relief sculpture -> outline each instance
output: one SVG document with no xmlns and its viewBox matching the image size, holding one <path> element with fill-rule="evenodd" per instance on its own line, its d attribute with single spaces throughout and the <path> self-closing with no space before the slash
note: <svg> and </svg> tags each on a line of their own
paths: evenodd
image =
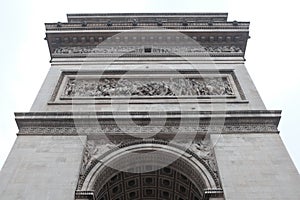
<svg viewBox="0 0 300 200">
<path fill-rule="evenodd" d="M 91 141 L 88 141 L 85 147 L 82 164 L 81 173 L 83 174 L 86 170 L 92 163 L 94 161 L 98 159 L 100 155 L 101 155 L 117 146 L 117 145 L 110 143 L 105 140 L 101 140 L 97 141 L 93 140 L 89 140 Z"/>
<path fill-rule="evenodd" d="M 151 51 L 145 51 L 145 47 L 135 46 L 108 46 L 110 47 L 101 46 L 71 47 L 59 47 L 55 49 L 53 53 L 54 55 L 69 54 L 125 54 L 129 53 L 138 54 L 147 54 L 151 53 L 156 54 L 168 54 L 172 53 L 174 54 L 197 53 L 242 53 L 242 49 L 236 46 L 226 46 L 228 45 L 222 46 L 200 46 L 195 47 L 185 46 L 187 47 L 181 46 L 171 46 L 166 47 L 162 46 L 155 46 L 151 47 Z"/>
<path fill-rule="evenodd" d="M 229 81 L 227 77 L 213 77 L 211 78 L 173 78 L 153 80 L 154 79 L 131 79 L 127 78 L 121 79 L 112 78 L 90 79 L 69 79 L 65 87 L 64 91 L 63 96 L 70 97 L 87 97 L 132 96 L 168 96 L 172 97 L 181 96 L 192 96 L 215 95 L 235 95 Z"/>
<path fill-rule="evenodd" d="M 127 53 L 140 53 L 144 51 L 144 49 L 139 47 L 131 46 L 117 46 L 101 47 L 103 46 L 97 47 L 92 47 L 86 46 L 88 47 L 59 47 L 54 50 L 54 54 L 58 54 L 56 55 L 63 54 L 103 54 L 122 53 L 120 54 Z"/>
<path fill-rule="evenodd" d="M 207 164 L 216 175 L 217 171 L 217 168 L 214 153 L 213 148 L 209 140 L 207 139 L 204 140 L 195 142 L 194 141 L 191 145 L 189 149 L 190 150 L 193 152 Z"/>
</svg>

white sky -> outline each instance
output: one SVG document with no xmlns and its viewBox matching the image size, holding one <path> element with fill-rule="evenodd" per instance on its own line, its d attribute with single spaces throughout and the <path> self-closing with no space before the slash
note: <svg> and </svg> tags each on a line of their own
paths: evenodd
<svg viewBox="0 0 300 200">
<path fill-rule="evenodd" d="M 267 108 L 272 110 L 276 109 L 283 110 L 282 117 L 279 127 L 281 138 L 300 172 L 300 121 L 298 117 L 300 113 L 300 67 L 298 61 L 300 42 L 299 24 L 300 14 L 297 0 L 274 1 L 268 0 L 254 0 L 250 1 L 236 0 L 109 0 L 53 0 L 49 1 L 37 0 L 1 0 L 0 13 L 1 17 L 0 48 L 1 54 L 0 65 L 1 69 L 0 88 L 1 93 L 0 114 L 0 169 L 4 162 L 16 137 L 17 127 L 14 120 L 13 112 L 28 112 L 34 100 L 50 66 L 49 62 L 50 58 L 47 45 L 43 39 L 45 35 L 44 22 L 67 21 L 66 14 L 71 13 L 134 12 L 229 12 L 229 20 L 250 21 L 250 34 L 251 38 L 248 42 L 246 54 L 246 66 Z"/>
</svg>

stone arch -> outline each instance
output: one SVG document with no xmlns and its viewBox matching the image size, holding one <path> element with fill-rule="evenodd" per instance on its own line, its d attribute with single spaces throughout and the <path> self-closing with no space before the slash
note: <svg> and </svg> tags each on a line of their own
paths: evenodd
<svg viewBox="0 0 300 200">
<path fill-rule="evenodd" d="M 171 179 L 174 188 L 178 177 L 186 177 L 187 183 L 189 190 L 193 190 L 194 194 L 190 191 L 189 192 L 190 197 L 194 195 L 193 200 L 202 199 L 209 194 L 218 194 L 214 196 L 219 196 L 222 194 L 222 190 L 220 186 L 219 180 L 208 165 L 192 151 L 187 150 L 176 144 L 172 144 L 165 141 L 154 141 L 135 141 L 120 145 L 119 147 L 112 149 L 99 157 L 89 168 L 84 175 L 76 193 L 76 196 L 85 196 L 89 199 L 100 200 L 100 195 L 106 188 L 108 183 L 115 179 L 119 178 L 118 180 L 123 183 L 123 188 L 126 181 L 124 177 L 128 177 L 138 171 L 140 183 L 139 187 L 142 187 L 141 184 L 144 177 L 149 177 L 151 173 L 157 177 L 165 171 L 172 171 L 173 175 Z M 154 161 L 155 167 L 153 164 L 153 157 L 140 157 L 132 159 L 128 157 L 129 152 L 141 153 L 159 151 L 161 156 Z M 172 160 L 174 161 L 166 164 L 166 160 Z M 127 172 L 123 172 L 117 169 L 125 169 Z M 176 187 L 180 190 L 180 186 L 176 183 Z M 157 196 L 159 192 L 166 194 L 157 189 Z M 181 188 L 184 192 L 187 189 Z M 125 161 L 129 159 L 129 163 Z M 124 192 L 124 188 L 120 190 Z M 114 166 L 117 166 L 116 170 Z M 156 186 L 158 187 L 158 182 Z M 130 197 L 126 199 L 131 199 Z"/>
</svg>

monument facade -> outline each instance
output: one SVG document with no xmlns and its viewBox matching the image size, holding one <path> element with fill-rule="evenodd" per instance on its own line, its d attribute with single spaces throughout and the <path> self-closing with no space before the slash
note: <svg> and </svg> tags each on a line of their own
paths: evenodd
<svg viewBox="0 0 300 200">
<path fill-rule="evenodd" d="M 274 110 L 267 110 L 256 89 L 245 67 L 245 54 L 249 32 L 249 22 L 227 21 L 227 13 L 134 13 L 108 14 L 67 14 L 68 22 L 46 23 L 46 37 L 51 57 L 51 67 L 30 111 L 25 113 L 14 113 L 19 130 L 17 139 L 4 165 L 0 175 L 0 198 L 7 199 L 99 200 L 181 200 L 300 199 L 300 178 L 280 138 L 278 127 L 282 111 Z"/>
</svg>

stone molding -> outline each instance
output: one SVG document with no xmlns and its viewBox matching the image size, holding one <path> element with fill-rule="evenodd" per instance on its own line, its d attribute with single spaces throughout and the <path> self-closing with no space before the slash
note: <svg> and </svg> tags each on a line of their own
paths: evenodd
<svg viewBox="0 0 300 200">
<path fill-rule="evenodd" d="M 158 136 L 170 136 L 178 133 L 185 134 L 205 134 L 209 132 L 213 134 L 250 133 L 278 133 L 278 125 L 280 118 L 280 111 L 233 111 L 229 112 L 196 112 L 168 113 L 163 116 L 158 113 L 149 115 L 149 113 L 105 113 L 95 112 L 97 113 L 87 112 L 75 113 L 69 112 L 60 112 L 20 113 L 16 113 L 16 120 L 19 130 L 18 135 L 99 135 L 108 134 L 114 137 L 126 137 L 125 132 L 130 132 L 136 134 L 141 134 L 156 131 Z M 148 126 L 148 122 L 149 116 L 154 120 L 166 119 L 165 125 L 155 125 Z M 135 126 L 126 125 L 127 119 L 134 119 Z M 116 124 L 115 120 L 121 121 L 125 124 Z M 218 119 L 220 122 L 218 125 Z"/>
<path fill-rule="evenodd" d="M 208 200 L 212 199 L 217 200 L 224 200 L 224 194 L 222 189 L 217 188 L 215 189 L 208 189 L 204 190 L 204 195 L 203 200 Z"/>
<path fill-rule="evenodd" d="M 79 191 L 75 191 L 75 199 L 78 200 L 95 200 L 95 198 L 94 191 L 81 191 L 77 190 Z"/>
<path fill-rule="evenodd" d="M 106 22 L 87 23 L 85 27 L 80 23 L 58 23 L 46 23 L 46 31 L 71 30 L 112 30 L 110 31 L 117 30 L 127 30 L 139 28 L 143 28 L 147 25 L 147 28 L 158 28 L 177 29 L 181 30 L 198 29 L 207 29 L 212 31 L 216 29 L 223 30 L 249 30 L 249 22 L 238 22 L 238 26 L 234 25 L 234 22 L 213 22 L 212 26 L 210 22 L 187 22 L 184 26 L 183 21 L 171 22 L 165 22 L 162 20 L 161 22 L 157 21 L 149 22 L 136 22 L 137 25 L 133 25 L 133 22 L 123 22 L 119 23 L 107 20 Z M 109 22 L 112 25 L 108 25 Z"/>
</svg>

